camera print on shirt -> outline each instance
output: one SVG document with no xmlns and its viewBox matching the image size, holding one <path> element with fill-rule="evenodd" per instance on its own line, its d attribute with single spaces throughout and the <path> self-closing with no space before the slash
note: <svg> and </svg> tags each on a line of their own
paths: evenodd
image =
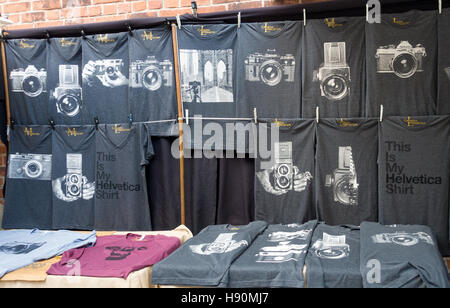
<svg viewBox="0 0 450 308">
<path fill-rule="evenodd" d="M 11 88 L 11 92 L 20 92 L 30 97 L 36 97 L 43 93 L 47 92 L 47 71 L 43 68 L 38 68 L 33 65 L 29 65 L 25 68 L 14 69 L 10 72 Z"/>
<path fill-rule="evenodd" d="M 35 180 L 39 180 L 50 181 L 52 172 L 52 155 L 44 154 L 29 154 L 18 153 L 9 155 L 8 172 L 8 178 L 12 179 Z"/>
<path fill-rule="evenodd" d="M 336 202 L 345 205 L 358 205 L 358 189 L 359 185 L 358 183 L 355 164 L 353 158 L 351 146 L 345 146 L 343 147 L 339 147 L 338 162 L 338 168 L 334 170 L 332 174 L 326 175 L 325 186 L 332 188 L 335 203 Z"/>
<path fill-rule="evenodd" d="M 79 65 L 59 65 L 59 81 L 56 88 L 50 91 L 50 97 L 51 103 L 56 105 L 56 109 L 57 113 L 62 115 L 68 117 L 72 118 L 78 115 L 83 107 L 82 102 L 82 89 L 79 78 Z"/>
<path fill-rule="evenodd" d="M 217 50 L 202 50 L 180 49 L 181 78 L 182 96 L 183 102 L 192 103 L 233 103 L 233 68 L 233 49 Z"/>
<path fill-rule="evenodd" d="M 196 245 L 190 245 L 189 247 L 193 253 L 202 255 L 221 254 L 230 252 L 235 250 L 241 247 L 244 247 L 249 245 L 248 241 L 244 240 L 238 241 L 233 240 L 233 236 L 238 233 L 221 233 L 212 243 L 208 243 Z"/>
<path fill-rule="evenodd" d="M 346 59 L 346 42 L 328 42 L 324 44 L 324 62 L 317 71 L 314 71 L 313 76 L 313 81 L 320 83 L 321 96 L 331 101 L 340 101 L 349 96 L 350 94 L 350 84 L 351 80 L 350 69 Z"/>
<path fill-rule="evenodd" d="M 21 242 L 13 241 L 15 242 L 12 242 L 6 243 L 0 246 L 0 251 L 1 253 L 10 254 L 27 254 L 36 249 L 46 244 L 46 242 L 33 243 Z"/>
<path fill-rule="evenodd" d="M 329 259 L 333 260 L 345 258 L 349 256 L 350 252 L 350 246 L 346 242 L 346 235 L 338 236 L 333 236 L 328 234 L 324 232 L 322 240 L 317 240 L 313 245 L 311 249 L 314 254 L 318 257 L 324 259 Z"/>
<path fill-rule="evenodd" d="M 417 245 L 420 241 L 434 246 L 433 240 L 431 236 L 424 232 L 409 233 L 407 232 L 396 232 L 394 233 L 385 233 L 373 235 L 372 239 L 374 243 L 383 244 L 390 243 L 399 245 L 404 246 L 412 246 Z"/>
<path fill-rule="evenodd" d="M 173 71 L 173 66 L 172 62 L 168 59 L 161 61 L 156 60 L 156 56 L 149 56 L 144 60 L 138 60 L 131 62 L 130 67 L 130 79 L 129 86 L 132 88 L 144 88 L 150 91 L 156 91 L 163 87 L 172 87 Z"/>
<path fill-rule="evenodd" d="M 124 86 L 128 85 L 128 78 L 124 74 L 124 63 L 123 59 L 104 59 L 102 60 L 88 61 L 84 66 L 82 74 L 83 82 L 90 87 L 94 87 L 96 83 L 100 82 L 103 87 L 110 88 L 115 88 L 120 86 Z"/>
<path fill-rule="evenodd" d="M 385 73 L 394 74 L 400 78 L 406 79 L 411 77 L 416 73 L 423 72 L 423 58 L 426 57 L 426 49 L 420 44 L 418 44 L 414 47 L 409 41 L 402 41 L 397 45 L 382 46 L 378 48 L 375 56 L 377 60 L 377 73 Z"/>
</svg>

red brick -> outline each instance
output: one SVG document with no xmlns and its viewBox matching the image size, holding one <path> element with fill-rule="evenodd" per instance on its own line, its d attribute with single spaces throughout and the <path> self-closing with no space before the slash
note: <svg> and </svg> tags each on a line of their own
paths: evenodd
<svg viewBox="0 0 450 308">
<path fill-rule="evenodd" d="M 178 14 L 182 15 L 188 13 L 186 14 L 190 14 L 191 13 L 191 9 L 185 8 L 187 9 L 180 9 L 164 10 L 164 9 L 159 11 L 159 16 L 162 17 L 174 17 Z"/>
<path fill-rule="evenodd" d="M 212 0 L 213 4 L 219 4 L 226 3 L 237 2 L 234 0 Z"/>
<path fill-rule="evenodd" d="M 93 23 L 95 22 L 95 18 L 91 17 L 87 17 L 89 18 L 78 18 L 69 20 L 65 20 L 64 23 L 65 25 L 78 24 L 82 24 Z"/>
<path fill-rule="evenodd" d="M 161 9 L 162 7 L 162 0 L 149 0 L 147 4 L 147 8 L 150 9 Z"/>
<path fill-rule="evenodd" d="M 30 2 L 22 2 L 18 3 L 10 3 L 3 5 L 3 14 L 6 14 L 20 12 L 26 12 L 30 10 L 31 6 Z"/>
<path fill-rule="evenodd" d="M 202 7 L 198 8 L 198 13 L 200 14 L 204 13 L 208 13 L 217 12 L 226 11 L 227 9 L 226 5 L 218 5 L 216 6 Z"/>
<path fill-rule="evenodd" d="M 103 6 L 103 15 L 115 15 L 117 12 L 117 5 L 115 4 L 106 4 L 104 5 Z"/>
<path fill-rule="evenodd" d="M 149 12 L 133 13 L 128 15 L 128 19 L 139 18 L 156 17 L 157 17 L 157 12 L 155 11 L 153 12 Z"/>
<path fill-rule="evenodd" d="M 88 13 L 87 15 L 91 17 L 98 16 L 102 14 L 102 6 L 98 5 L 99 6 L 92 6 L 88 8 Z"/>
<path fill-rule="evenodd" d="M 199 7 L 203 6 L 207 6 L 211 5 L 211 2 L 215 0 L 196 0 L 198 8 Z M 180 7 L 191 7 L 191 2 L 194 0 L 180 0 Z M 231 1 L 237 1 L 235 0 L 228 0 Z"/>
<path fill-rule="evenodd" d="M 47 20 L 56 20 L 60 19 L 60 10 L 51 10 L 53 11 L 48 11 L 46 12 L 46 16 Z"/>
<path fill-rule="evenodd" d="M 147 9 L 147 5 L 146 1 L 137 1 L 132 3 L 132 11 L 134 12 L 145 11 Z"/>
<path fill-rule="evenodd" d="M 122 0 L 92 0 L 92 4 L 100 4 L 111 3 L 122 2 Z"/>
<path fill-rule="evenodd" d="M 232 11 L 233 10 L 239 10 L 253 8 L 257 8 L 261 7 L 261 1 L 254 1 L 250 2 L 238 3 L 233 3 L 228 5 L 228 10 Z"/>
<path fill-rule="evenodd" d="M 21 14 L 19 13 L 14 14 L 14 13 L 12 14 L 8 14 L 8 19 L 15 23 L 20 23 L 21 18 L 20 20 L 20 18 Z"/>
<path fill-rule="evenodd" d="M 120 3 L 118 4 L 117 5 L 117 14 L 123 14 L 130 13 L 131 11 L 131 3 Z"/>
<path fill-rule="evenodd" d="M 66 8 L 61 10 L 61 18 L 64 19 L 68 19 L 79 18 L 88 16 L 88 9 L 85 7 L 75 7 L 71 8 Z"/>
<path fill-rule="evenodd" d="M 34 1 L 32 2 L 33 6 L 32 7 L 33 11 L 44 10 L 59 9 L 63 8 L 61 6 L 61 2 L 58 0 L 44 0 L 40 1 Z"/>
<path fill-rule="evenodd" d="M 62 7 L 71 7 L 84 6 L 88 6 L 92 4 L 92 0 L 62 0 Z"/>
<path fill-rule="evenodd" d="M 97 17 L 95 18 L 95 22 L 108 22 L 112 21 L 125 20 L 126 18 L 126 16 L 119 15 L 121 16 L 111 16 Z"/>
<path fill-rule="evenodd" d="M 31 13 L 26 13 L 22 14 L 21 18 L 21 22 L 24 23 L 32 23 L 38 21 L 45 21 L 46 17 L 44 12 L 33 12 Z"/>
<path fill-rule="evenodd" d="M 179 5 L 179 0 L 164 0 L 164 7 L 167 8 L 177 8 Z"/>
</svg>

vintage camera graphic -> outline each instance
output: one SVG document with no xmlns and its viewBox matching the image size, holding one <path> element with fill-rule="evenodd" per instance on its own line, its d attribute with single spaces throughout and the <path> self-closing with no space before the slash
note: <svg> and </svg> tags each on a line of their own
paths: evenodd
<svg viewBox="0 0 450 308">
<path fill-rule="evenodd" d="M 56 100 L 56 104 L 57 112 L 69 117 L 73 117 L 77 115 L 80 111 L 82 107 L 82 89 L 80 85 L 79 78 L 79 67 L 76 65 L 59 65 L 59 82 L 58 86 L 54 91 L 53 96 Z"/>
<path fill-rule="evenodd" d="M 326 175 L 325 186 L 333 188 L 334 201 L 346 205 L 358 205 L 358 186 L 357 177 L 354 163 L 352 153 L 352 149 L 349 145 L 344 147 L 339 147 L 338 162 L 338 168 L 332 173 L 334 174 Z"/>
<path fill-rule="evenodd" d="M 44 245 L 46 243 L 44 242 L 35 243 L 19 242 L 15 241 L 13 242 L 9 242 L 4 244 L 0 246 L 0 252 L 2 252 L 6 254 L 26 254 Z"/>
<path fill-rule="evenodd" d="M 138 60 L 131 63 L 130 68 L 130 86 L 134 88 L 139 88 L 144 87 L 150 91 L 154 91 L 158 90 L 161 86 L 172 87 L 173 66 L 171 60 L 165 60 L 161 62 L 156 60 L 155 56 L 148 56 L 145 61 Z"/>
<path fill-rule="evenodd" d="M 274 186 L 274 190 L 289 190 L 293 189 L 294 166 L 292 156 L 292 142 L 274 142 L 274 155 L 275 159 L 274 178 L 275 179 Z"/>
<path fill-rule="evenodd" d="M 65 186 L 66 184 L 66 197 L 71 198 L 78 198 L 82 196 L 83 181 L 82 170 L 82 154 L 66 154 L 66 166 L 67 170 L 66 181 Z"/>
<path fill-rule="evenodd" d="M 433 240 L 431 236 L 424 232 L 411 233 L 403 232 L 397 232 L 393 233 L 386 233 L 378 234 L 371 237 L 375 243 L 391 243 L 403 246 L 412 246 L 417 244 L 422 241 L 429 244 L 434 245 Z"/>
<path fill-rule="evenodd" d="M 94 72 L 94 76 L 104 76 L 108 79 L 111 80 L 115 80 L 119 77 L 117 73 L 121 72 L 122 68 L 124 64 L 122 59 L 105 59 L 103 60 L 98 60 L 94 62 L 95 71 Z"/>
<path fill-rule="evenodd" d="M 47 180 L 51 180 L 52 155 L 42 154 L 21 154 L 17 153 L 15 154 L 11 154 L 9 158 L 8 178 L 17 179 Z"/>
<path fill-rule="evenodd" d="M 205 244 L 195 245 L 189 246 L 192 251 L 197 254 L 205 255 L 216 254 L 220 254 L 232 251 L 242 246 L 248 246 L 248 242 L 244 240 L 238 242 L 233 240 L 233 236 L 237 233 L 221 233 L 213 242 Z"/>
<path fill-rule="evenodd" d="M 288 241 L 284 242 L 280 242 L 278 246 L 274 246 L 262 247 L 256 255 L 257 259 L 256 262 L 263 263 L 279 263 L 291 261 L 297 261 L 302 255 L 306 253 L 307 245 L 300 245 L 292 244 Z"/>
<path fill-rule="evenodd" d="M 350 91 L 350 83 L 351 81 L 350 68 L 347 63 L 346 58 L 346 42 L 331 42 L 327 43 L 324 43 L 324 62 L 319 69 L 319 70 L 314 73 L 313 81 L 320 81 L 321 96 L 333 101 L 338 101 L 343 99 L 349 95 Z"/>
<path fill-rule="evenodd" d="M 277 86 L 283 79 L 287 82 L 293 82 L 295 78 L 295 57 L 291 54 L 287 54 L 283 56 L 276 54 L 276 50 L 267 50 L 268 53 L 263 54 L 259 53 L 250 54 L 246 59 L 244 63 L 245 65 L 246 81 L 262 81 L 269 86 Z"/>
<path fill-rule="evenodd" d="M 34 65 L 30 65 L 25 69 L 21 68 L 12 70 L 10 74 L 11 84 L 11 92 L 22 92 L 26 95 L 30 97 L 37 97 L 42 93 L 47 91 L 46 86 L 47 73 L 44 69 L 38 70 Z"/>
<path fill-rule="evenodd" d="M 350 253 L 350 248 L 348 244 L 344 243 L 333 243 L 321 240 L 318 240 L 313 244 L 312 249 L 316 255 L 320 258 L 329 259 L 341 259 L 345 257 L 348 257 Z"/>
<path fill-rule="evenodd" d="M 423 58 L 426 57 L 426 50 L 422 45 L 418 44 L 414 47 L 407 41 L 401 41 L 399 45 L 392 45 L 379 47 L 376 54 L 377 64 L 377 73 L 392 73 L 401 78 L 409 78 L 417 72 L 423 72 Z"/>
<path fill-rule="evenodd" d="M 279 231 L 270 233 L 268 237 L 268 240 L 273 242 L 290 241 L 295 239 L 306 240 L 311 231 L 312 230 L 298 230 L 300 231 L 290 232 L 285 232 Z"/>
</svg>

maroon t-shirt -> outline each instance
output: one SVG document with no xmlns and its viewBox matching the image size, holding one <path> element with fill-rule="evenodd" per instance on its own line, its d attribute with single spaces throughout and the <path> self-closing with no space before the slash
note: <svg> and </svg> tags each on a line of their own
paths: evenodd
<svg viewBox="0 0 450 308">
<path fill-rule="evenodd" d="M 175 237 L 170 237 L 162 235 L 151 235 L 143 236 L 130 233 L 126 235 L 115 235 L 98 237 L 95 245 L 91 247 L 72 249 L 65 252 L 59 262 L 52 265 L 46 274 L 55 275 L 80 276 L 103 277 L 117 277 L 126 278 L 130 273 L 152 265 L 158 262 L 166 257 L 180 246 L 180 240 Z"/>
</svg>

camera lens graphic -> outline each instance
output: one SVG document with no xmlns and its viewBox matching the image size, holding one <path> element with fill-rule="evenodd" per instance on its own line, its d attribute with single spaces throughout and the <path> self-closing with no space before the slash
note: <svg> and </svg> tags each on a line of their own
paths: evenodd
<svg viewBox="0 0 450 308">
<path fill-rule="evenodd" d="M 31 160 L 27 162 L 24 167 L 25 174 L 30 178 L 37 178 L 42 174 L 43 170 L 42 164 L 39 162 L 35 160 Z"/>
<path fill-rule="evenodd" d="M 277 184 L 280 188 L 285 189 L 289 187 L 291 183 L 290 177 L 291 171 L 291 167 L 286 164 L 282 164 L 278 166 L 277 171 L 278 175 L 277 180 Z"/>
<path fill-rule="evenodd" d="M 342 77 L 338 75 L 331 75 L 325 79 L 322 85 L 323 85 L 323 89 L 325 93 L 326 97 L 332 100 L 340 100 L 347 96 L 348 92 L 348 88 L 346 80 Z"/>
<path fill-rule="evenodd" d="M 215 242 L 217 243 L 212 243 L 207 246 L 206 251 L 212 252 L 215 253 L 220 253 L 226 250 L 227 246 L 227 243 L 219 242 Z"/>
<path fill-rule="evenodd" d="M 25 94 L 31 97 L 35 97 L 39 95 L 43 92 L 43 86 L 41 81 L 39 77 L 34 75 L 30 75 L 25 77 L 22 81 L 22 88 Z"/>
<path fill-rule="evenodd" d="M 338 180 L 335 186 L 335 194 L 338 200 L 338 202 L 349 205 L 354 204 L 356 203 L 357 197 L 357 190 L 353 189 L 351 185 L 350 184 L 351 178 L 346 176 Z"/>
<path fill-rule="evenodd" d="M 400 54 L 394 58 L 392 64 L 394 72 L 398 77 L 403 78 L 408 78 L 412 76 L 416 72 L 417 68 L 417 61 L 413 54 L 407 53 L 403 53 L 401 54 Z"/>
<path fill-rule="evenodd" d="M 63 96 L 58 100 L 58 105 L 61 112 L 67 116 L 72 117 L 76 116 L 79 113 L 80 109 L 79 100 L 76 96 L 69 94 L 67 94 Z"/>
<path fill-rule="evenodd" d="M 400 235 L 392 237 L 392 241 L 393 243 L 398 244 L 404 246 L 412 246 L 418 243 L 418 239 L 417 238 L 410 235 Z"/>
<path fill-rule="evenodd" d="M 346 252 L 343 248 L 335 247 L 325 247 L 327 248 L 323 248 L 316 251 L 317 256 L 321 258 L 332 259 L 340 259 L 345 257 L 346 256 Z"/>
<path fill-rule="evenodd" d="M 118 76 L 117 76 L 115 68 L 112 66 L 108 66 L 105 71 L 106 71 L 107 76 L 112 80 L 114 80 L 118 78 Z"/>
<path fill-rule="evenodd" d="M 160 71 L 157 67 L 153 66 L 148 66 L 150 67 L 146 68 L 142 74 L 142 81 L 144 85 L 148 90 L 153 91 L 157 90 L 161 87 L 162 83 L 162 75 Z"/>
<path fill-rule="evenodd" d="M 282 69 L 280 63 L 274 60 L 268 60 L 261 65 L 260 72 L 260 76 L 262 81 L 266 84 L 270 86 L 275 86 L 281 82 L 282 76 Z"/>
</svg>

